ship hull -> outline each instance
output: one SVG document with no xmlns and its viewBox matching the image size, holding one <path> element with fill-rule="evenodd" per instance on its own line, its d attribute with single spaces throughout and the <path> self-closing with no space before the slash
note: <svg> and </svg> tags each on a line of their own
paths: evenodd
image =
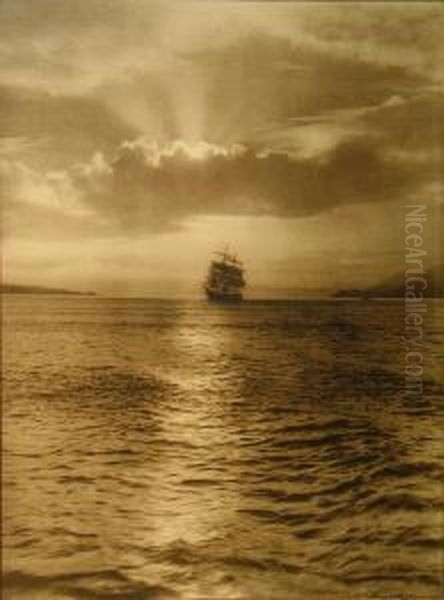
<svg viewBox="0 0 444 600">
<path fill-rule="evenodd" d="M 206 287 L 205 290 L 208 300 L 213 302 L 226 303 L 237 303 L 242 301 L 243 297 L 242 293 L 238 292 L 234 292 L 227 293 L 210 289 L 210 288 Z"/>
</svg>

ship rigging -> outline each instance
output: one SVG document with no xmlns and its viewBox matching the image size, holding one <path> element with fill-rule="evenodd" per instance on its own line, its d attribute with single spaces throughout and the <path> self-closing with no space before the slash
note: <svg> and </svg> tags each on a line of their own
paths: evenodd
<svg viewBox="0 0 444 600">
<path fill-rule="evenodd" d="M 243 289 L 245 288 L 244 269 L 242 263 L 237 259 L 236 255 L 230 254 L 227 250 L 222 252 L 215 252 L 217 258 L 211 261 L 204 287 L 208 299 L 212 301 L 227 302 L 240 302 L 243 298 Z"/>
</svg>

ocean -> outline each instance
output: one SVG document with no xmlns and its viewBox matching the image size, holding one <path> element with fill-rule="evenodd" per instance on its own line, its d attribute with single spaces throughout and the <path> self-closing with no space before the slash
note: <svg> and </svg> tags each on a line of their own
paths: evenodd
<svg viewBox="0 0 444 600">
<path fill-rule="evenodd" d="M 444 580 L 443 543 L 444 509 L 443 424 L 444 302 L 429 299 L 421 355 L 424 366 L 423 394 L 405 394 L 404 302 L 343 300 L 253 301 L 228 307 L 203 302 L 66 296 L 3 296 L 3 591 L 5 600 L 126 599 L 292 600 L 392 598 L 441 598 Z"/>
</svg>

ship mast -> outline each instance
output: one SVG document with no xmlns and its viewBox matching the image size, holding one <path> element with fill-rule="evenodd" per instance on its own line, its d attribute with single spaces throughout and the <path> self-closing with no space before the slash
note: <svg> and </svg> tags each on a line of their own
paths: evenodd
<svg viewBox="0 0 444 600">
<path fill-rule="evenodd" d="M 230 250 L 228 245 L 226 245 L 224 249 L 220 251 L 215 251 L 214 253 L 222 258 L 222 262 L 240 266 L 241 265 L 240 261 L 238 261 L 236 253 L 230 253 Z"/>
</svg>

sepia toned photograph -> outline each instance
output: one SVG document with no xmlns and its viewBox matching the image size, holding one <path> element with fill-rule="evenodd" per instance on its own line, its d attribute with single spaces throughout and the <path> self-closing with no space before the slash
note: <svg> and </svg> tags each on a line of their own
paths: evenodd
<svg viewBox="0 0 444 600">
<path fill-rule="evenodd" d="M 336 2 L 89 0 L 0 0 L 0 124 L 2 411 L 2 561 L 1 596 L 5 600 L 437 600 L 444 597 L 444 9 L 441 2 Z"/>
</svg>

